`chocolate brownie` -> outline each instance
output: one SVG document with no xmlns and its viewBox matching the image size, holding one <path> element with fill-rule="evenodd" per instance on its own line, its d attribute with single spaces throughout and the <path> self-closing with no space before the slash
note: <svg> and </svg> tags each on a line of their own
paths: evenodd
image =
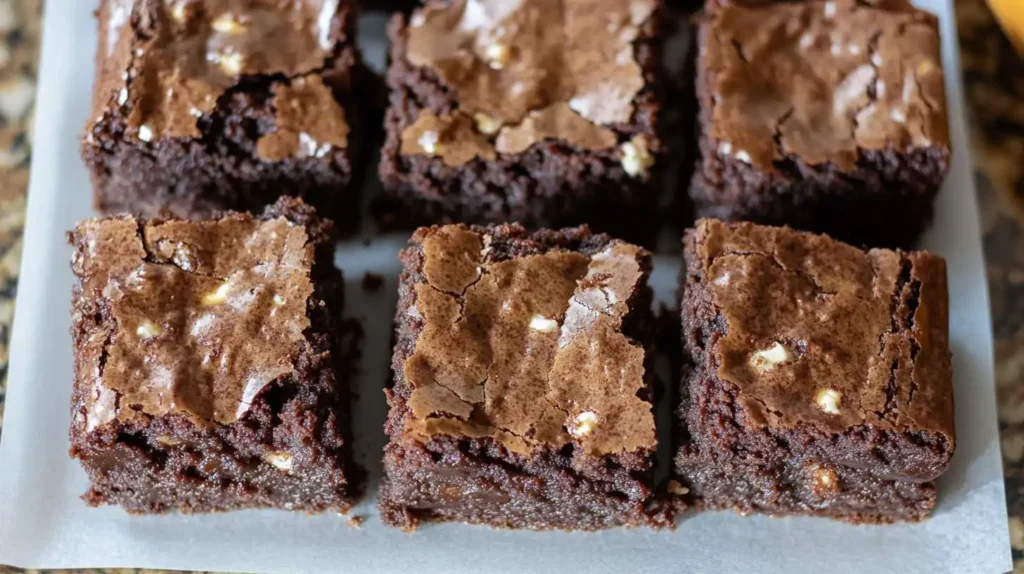
<svg viewBox="0 0 1024 574">
<path fill-rule="evenodd" d="M 334 267 L 330 223 L 295 198 L 282 198 L 259 217 L 235 212 L 210 221 L 144 220 L 129 215 L 86 220 L 68 235 L 74 249 L 72 268 L 78 280 L 73 296 L 72 332 L 75 358 L 70 453 L 81 461 L 93 485 L 84 498 L 90 505 L 117 504 L 132 513 L 223 511 L 251 507 L 344 511 L 350 508 L 359 471 L 351 464 L 348 379 L 356 353 L 339 319 L 343 304 L 342 276 Z"/>
<path fill-rule="evenodd" d="M 840 240 L 872 246 L 908 246 L 931 221 L 933 200 L 949 168 L 950 148 L 937 18 L 903 0 L 866 1 L 858 0 L 771 2 L 709 0 L 699 34 L 698 77 L 700 160 L 689 189 L 699 216 L 791 226 L 826 233 Z"/>
<path fill-rule="evenodd" d="M 386 524 L 414 528 L 420 521 L 460 521 L 512 528 L 592 530 L 611 526 L 645 524 L 645 505 L 652 494 L 652 467 L 656 444 L 652 397 L 652 349 L 655 330 L 648 277 L 651 270 L 651 254 L 629 243 L 590 233 L 587 227 L 529 232 L 517 224 L 486 227 L 455 225 L 419 229 L 399 258 L 403 261 L 393 360 L 394 386 L 387 391 L 389 413 L 380 506 Z"/>
<path fill-rule="evenodd" d="M 647 240 L 656 232 L 658 183 L 664 162 L 660 114 L 663 87 L 661 13 L 659 0 L 569 0 L 557 3 L 533 0 L 500 3 L 475 0 L 431 0 L 410 15 L 395 15 L 388 28 L 392 44 L 387 80 L 391 92 L 380 169 L 391 217 L 414 223 L 448 222 L 487 223 L 518 221 L 529 227 L 556 227 L 583 223 L 629 238 Z"/>
<path fill-rule="evenodd" d="M 350 0 L 321 0 L 298 2 L 287 0 L 103 0 L 99 10 L 99 41 L 93 107 L 81 152 L 92 174 L 96 207 L 105 212 L 131 212 L 148 216 L 205 217 L 223 209 L 259 211 L 283 194 L 298 196 L 347 228 L 356 220 L 356 189 L 349 185 L 361 135 L 352 84 L 362 69 L 353 41 L 354 19 Z"/>
<path fill-rule="evenodd" d="M 678 414 L 682 432 L 675 462 L 676 473 L 706 507 L 785 514 L 811 514 L 858 522 L 884 522 L 925 519 L 935 503 L 934 481 L 948 468 L 955 444 L 951 361 L 948 343 L 948 300 L 945 260 L 925 251 L 862 250 L 820 235 L 752 224 L 702 220 L 685 234 L 682 308 L 683 342 L 688 371 L 683 380 Z"/>
</svg>

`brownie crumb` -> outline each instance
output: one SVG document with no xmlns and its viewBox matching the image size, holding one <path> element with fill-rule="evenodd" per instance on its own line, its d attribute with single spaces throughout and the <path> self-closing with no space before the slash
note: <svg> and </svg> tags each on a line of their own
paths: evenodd
<svg viewBox="0 0 1024 574">
<path fill-rule="evenodd" d="M 361 529 L 362 525 L 366 518 L 364 515 L 357 515 L 347 518 L 346 524 L 350 527 L 356 529 Z"/>
<path fill-rule="evenodd" d="M 689 493 L 689 488 L 684 486 L 679 482 L 675 480 L 668 480 L 666 487 L 666 491 L 670 494 L 676 496 L 683 496 Z"/>
<path fill-rule="evenodd" d="M 671 483 L 680 484 L 675 481 L 669 481 L 659 486 L 655 494 L 646 503 L 644 510 L 644 525 L 656 529 L 675 529 L 678 522 L 678 517 L 692 506 L 688 497 L 681 495 L 675 495 L 671 493 Z"/>
</svg>

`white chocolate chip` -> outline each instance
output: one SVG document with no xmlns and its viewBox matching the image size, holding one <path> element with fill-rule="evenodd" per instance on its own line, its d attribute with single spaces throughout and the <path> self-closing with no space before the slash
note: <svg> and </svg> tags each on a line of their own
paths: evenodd
<svg viewBox="0 0 1024 574">
<path fill-rule="evenodd" d="M 223 13 L 212 21 L 211 26 L 215 31 L 226 34 L 238 34 L 240 33 L 245 29 L 237 19 L 234 14 L 228 13 Z"/>
<path fill-rule="evenodd" d="M 735 154 L 736 159 L 745 163 L 750 164 L 751 162 L 751 158 L 748 152 L 744 150 L 738 150 Z"/>
<path fill-rule="evenodd" d="M 414 28 L 420 27 L 424 25 L 426 21 L 425 15 L 421 12 L 415 12 L 410 19 L 410 26 Z"/>
<path fill-rule="evenodd" d="M 138 326 L 136 330 L 137 336 L 142 339 L 150 339 L 162 334 L 162 328 L 159 326 L 148 320 L 143 320 Z"/>
<path fill-rule="evenodd" d="M 332 148 L 331 143 L 319 143 L 311 136 L 305 132 L 299 132 L 299 157 L 308 157 L 323 158 Z"/>
<path fill-rule="evenodd" d="M 217 289 L 212 292 L 208 293 L 202 298 L 201 303 L 207 306 L 223 303 L 226 299 L 231 286 L 230 282 L 226 281 L 218 286 Z"/>
<path fill-rule="evenodd" d="M 500 121 L 486 114 L 480 113 L 478 112 L 473 115 L 477 130 L 481 133 L 487 135 L 493 135 L 499 132 L 502 125 Z"/>
<path fill-rule="evenodd" d="M 852 55 L 858 55 L 862 52 L 860 46 L 854 43 L 850 43 L 847 48 L 849 53 Z"/>
<path fill-rule="evenodd" d="M 155 438 L 155 442 L 162 446 L 169 447 L 180 445 L 182 442 L 175 438 L 168 435 L 161 435 Z"/>
<path fill-rule="evenodd" d="M 275 294 L 272 299 L 274 305 L 278 306 L 282 306 L 285 302 L 284 298 L 280 295 L 279 294 Z"/>
<path fill-rule="evenodd" d="M 152 130 L 146 125 L 141 125 L 138 130 L 138 137 L 141 141 L 146 142 L 151 142 L 153 135 Z"/>
<path fill-rule="evenodd" d="M 529 326 L 531 330 L 543 332 L 552 332 L 558 329 L 558 321 L 544 317 L 540 315 L 533 315 L 530 321 Z"/>
<path fill-rule="evenodd" d="M 621 163 L 625 172 L 632 177 L 640 177 L 646 175 L 647 171 L 654 165 L 655 160 L 648 147 L 646 139 L 643 135 L 637 135 L 629 142 L 625 142 L 620 147 L 623 155 Z"/>
<path fill-rule="evenodd" d="M 809 32 L 803 34 L 800 38 L 799 43 L 799 47 L 804 50 L 805 50 L 812 46 L 814 42 L 814 35 Z"/>
<path fill-rule="evenodd" d="M 713 284 L 717 286 L 728 286 L 730 279 L 730 273 L 726 272 L 712 281 Z"/>
<path fill-rule="evenodd" d="M 926 77 L 938 69 L 935 64 L 931 59 L 926 59 L 921 61 L 918 65 L 916 69 L 918 79 Z"/>
<path fill-rule="evenodd" d="M 730 156 L 732 152 L 732 147 L 731 143 L 727 142 L 721 142 L 718 148 L 719 154 L 725 156 Z"/>
<path fill-rule="evenodd" d="M 509 48 L 505 45 L 500 43 L 495 43 L 488 46 L 485 52 L 489 67 L 495 70 L 499 70 L 503 68 L 509 60 L 510 52 Z"/>
<path fill-rule="evenodd" d="M 841 399 L 841 394 L 834 389 L 826 388 L 818 391 L 814 398 L 815 404 L 824 412 L 828 414 L 836 415 L 840 414 L 839 406 Z"/>
<path fill-rule="evenodd" d="M 127 102 L 129 95 L 127 88 L 122 88 L 119 92 L 117 101 L 118 105 L 123 105 Z"/>
<path fill-rule="evenodd" d="M 884 98 L 886 87 L 885 81 L 879 78 L 876 82 L 875 88 L 876 98 Z"/>
<path fill-rule="evenodd" d="M 192 116 L 197 118 L 201 118 L 203 116 L 203 112 L 199 109 L 195 107 L 191 107 L 189 111 Z"/>
<path fill-rule="evenodd" d="M 595 430 L 598 419 L 596 413 L 589 411 L 585 411 L 576 416 L 568 430 L 569 434 L 576 438 L 581 438 L 591 434 Z"/>
<path fill-rule="evenodd" d="M 180 23 L 184 23 L 187 17 L 186 6 L 185 1 L 180 1 L 172 7 L 171 14 L 174 20 Z"/>
<path fill-rule="evenodd" d="M 776 341 L 770 348 L 757 351 L 750 357 L 749 364 L 759 371 L 766 371 L 772 369 L 777 365 L 793 360 L 793 355 L 786 347 Z"/>
<path fill-rule="evenodd" d="M 818 467 L 814 472 L 815 479 L 822 487 L 829 488 L 836 484 L 837 478 L 835 472 L 828 468 L 824 467 Z"/>
<path fill-rule="evenodd" d="M 900 108 L 895 108 L 891 111 L 890 116 L 892 120 L 898 123 L 905 123 L 907 118 L 905 114 Z"/>
<path fill-rule="evenodd" d="M 418 139 L 419 146 L 428 154 L 436 154 L 440 148 L 439 141 L 439 136 L 437 132 L 427 130 L 423 132 Z"/>
<path fill-rule="evenodd" d="M 876 67 L 881 67 L 883 63 L 883 59 L 881 55 L 877 52 L 871 55 L 871 63 Z"/>
<path fill-rule="evenodd" d="M 829 1 L 824 3 L 824 16 L 827 20 L 833 18 L 836 14 L 836 3 L 833 1 Z"/>
<path fill-rule="evenodd" d="M 286 472 L 291 472 L 293 464 L 292 463 L 293 459 L 292 454 L 286 451 L 267 451 L 262 457 L 265 461 L 280 470 Z"/>
<path fill-rule="evenodd" d="M 833 56 L 837 56 L 841 54 L 841 46 L 838 44 L 833 43 L 830 48 L 830 52 Z"/>
<path fill-rule="evenodd" d="M 300 151 L 307 156 L 312 156 L 317 152 L 318 142 L 305 132 L 300 132 L 298 138 Z"/>
<path fill-rule="evenodd" d="M 234 76 L 239 75 L 242 69 L 243 61 L 242 55 L 236 52 L 222 54 L 216 57 L 217 63 L 224 73 L 230 76 Z"/>
</svg>

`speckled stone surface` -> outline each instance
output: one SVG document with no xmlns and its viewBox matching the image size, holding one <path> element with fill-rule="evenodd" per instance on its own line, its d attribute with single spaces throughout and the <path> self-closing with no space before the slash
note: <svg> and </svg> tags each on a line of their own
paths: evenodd
<svg viewBox="0 0 1024 574">
<path fill-rule="evenodd" d="M 1024 572 L 1024 60 L 1014 51 L 1006 37 L 1000 32 L 992 14 L 982 0 L 956 0 L 961 48 L 961 55 L 971 126 L 993 320 L 995 343 L 995 364 L 1002 449 L 1009 516 L 1010 534 L 1016 572 Z"/>
<path fill-rule="evenodd" d="M 994 326 L 1000 425 L 1010 520 L 1010 534 L 1017 572 L 1024 572 L 1024 61 L 1013 50 L 983 0 L 956 0 L 966 92 L 969 106 Z M 0 0 L 0 171 L 0 426 L 8 355 L 8 342 L 19 265 L 31 139 L 31 128 L 42 0 Z M 80 573 L 148 573 L 152 570 L 76 570 Z M 0 565 L 0 574 L 24 571 Z"/>
</svg>

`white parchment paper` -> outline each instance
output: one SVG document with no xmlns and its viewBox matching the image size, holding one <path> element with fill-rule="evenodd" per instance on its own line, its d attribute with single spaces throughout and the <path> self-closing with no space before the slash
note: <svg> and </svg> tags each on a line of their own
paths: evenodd
<svg viewBox="0 0 1024 574">
<path fill-rule="evenodd" d="M 949 264 L 951 343 L 954 357 L 958 446 L 951 470 L 940 482 L 940 502 L 934 517 L 923 524 L 882 527 L 855 527 L 818 519 L 774 519 L 713 512 L 688 518 L 675 531 L 613 530 L 600 533 L 541 533 L 501 531 L 461 525 L 433 525 L 410 534 L 382 527 L 374 506 L 386 406 L 380 389 L 386 376 L 398 266 L 394 256 L 404 241 L 399 235 L 376 239 L 367 247 L 358 239 L 340 247 L 336 259 L 348 278 L 348 314 L 365 319 L 367 346 L 355 412 L 359 460 L 373 471 L 370 495 L 351 513 L 367 517 L 359 530 L 337 515 L 310 516 L 280 511 L 249 511 L 207 516 L 129 517 L 117 508 L 90 509 L 77 497 L 88 488 L 84 472 L 67 455 L 72 363 L 69 329 L 70 274 L 64 232 L 91 213 L 89 180 L 78 156 L 78 141 L 89 110 L 95 38 L 92 0 L 49 0 L 46 7 L 28 217 L 12 347 L 9 386 L 0 452 L 0 563 L 34 568 L 123 567 L 276 572 L 579 572 L 813 572 L 1001 572 L 1011 567 L 996 418 L 989 309 L 970 159 L 965 129 L 954 21 L 949 0 L 918 2 L 941 15 L 951 125 L 955 147 L 953 170 L 938 200 L 937 219 L 923 246 L 947 257 Z M 661 300 L 673 298 L 679 256 L 659 255 L 653 282 Z M 383 61 L 383 18 L 369 18 L 361 32 L 371 60 Z M 386 275 L 386 285 L 373 295 L 358 287 L 365 270 Z"/>
</svg>

